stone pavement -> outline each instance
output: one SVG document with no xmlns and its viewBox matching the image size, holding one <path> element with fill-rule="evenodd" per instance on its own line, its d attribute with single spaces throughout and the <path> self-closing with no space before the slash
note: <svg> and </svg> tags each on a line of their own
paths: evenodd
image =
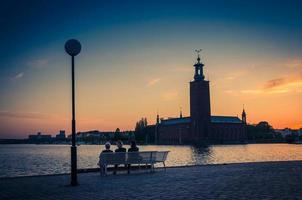
<svg viewBox="0 0 302 200">
<path fill-rule="evenodd" d="M 214 165 L 187 167 L 168 168 L 166 172 L 161 169 L 157 169 L 156 173 L 135 173 L 130 175 L 122 174 L 115 176 L 111 175 L 104 177 L 100 177 L 98 173 L 85 173 L 79 174 L 79 185 L 76 187 L 69 186 L 69 175 L 40 176 L 34 177 L 4 178 L 0 179 L 0 200 L 23 199 L 59 200 L 70 199 L 80 200 L 93 199 L 142 199 L 146 200 L 151 199 L 244 199 L 302 199 L 302 162 L 298 161 L 290 161 L 288 162 L 246 163 L 242 164 Z"/>
</svg>

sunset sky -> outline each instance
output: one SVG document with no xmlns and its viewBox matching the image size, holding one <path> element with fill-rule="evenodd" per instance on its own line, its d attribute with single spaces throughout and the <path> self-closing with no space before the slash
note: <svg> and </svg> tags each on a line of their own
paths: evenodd
<svg viewBox="0 0 302 200">
<path fill-rule="evenodd" d="M 189 83 L 193 78 L 193 65 L 196 60 L 195 49 L 202 48 L 201 56 L 206 77 L 210 82 L 212 115 L 241 115 L 243 104 L 247 113 L 247 123 L 257 123 L 264 120 L 269 122 L 275 128 L 302 128 L 302 1 L 181 1 L 86 1 L 82 4 L 71 1 L 35 1 L 1 1 L 0 10 L 0 23 L 1 27 L 0 38 L 0 138 L 26 138 L 28 134 L 34 134 L 39 131 L 55 135 L 61 128 L 70 133 L 71 123 L 71 82 L 70 57 L 64 52 L 64 43 L 71 38 L 77 38 L 82 44 L 82 51 L 76 58 L 76 83 L 77 131 L 96 130 L 114 130 L 118 127 L 122 130 L 133 130 L 136 121 L 146 116 L 150 124 L 154 123 L 157 109 L 161 117 L 177 117 L 181 106 L 185 116 L 189 116 Z"/>
</svg>

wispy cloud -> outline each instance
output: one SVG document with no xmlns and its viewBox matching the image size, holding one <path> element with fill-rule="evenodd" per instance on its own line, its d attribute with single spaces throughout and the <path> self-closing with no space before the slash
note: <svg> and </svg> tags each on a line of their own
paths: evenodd
<svg viewBox="0 0 302 200">
<path fill-rule="evenodd" d="M 48 114 L 36 112 L 22 112 L 6 111 L 0 111 L 0 117 L 12 118 L 16 118 L 31 119 L 51 119 L 56 117 L 56 116 Z"/>
<path fill-rule="evenodd" d="M 265 93 L 270 94 L 277 94 L 293 92 L 297 92 L 301 91 L 302 85 L 302 59 L 298 58 L 296 59 L 292 59 L 281 65 L 284 67 L 290 68 L 295 71 L 293 72 L 296 74 L 293 74 L 269 80 L 263 84 L 263 88 L 262 89 Z"/>
<path fill-rule="evenodd" d="M 297 74 L 299 75 L 292 76 L 282 77 L 269 80 L 258 86 L 254 88 L 248 88 L 240 90 L 224 90 L 224 93 L 231 95 L 274 95 L 278 94 L 295 93 L 301 93 L 302 91 L 302 74 Z"/>
<path fill-rule="evenodd" d="M 285 78 L 276 78 L 278 79 L 273 79 L 266 82 L 264 86 L 265 89 L 268 89 L 277 87 L 283 85 L 287 82 Z"/>
<path fill-rule="evenodd" d="M 302 86 L 302 74 L 301 74 L 297 76 L 287 77 L 285 77 L 274 79 L 267 81 L 264 85 L 264 89 L 271 89 L 283 87 L 300 86 Z"/>
<path fill-rule="evenodd" d="M 233 80 L 237 78 L 234 76 L 228 76 L 224 78 L 227 80 Z"/>
<path fill-rule="evenodd" d="M 162 96 L 164 100 L 168 101 L 173 100 L 178 96 L 178 92 L 176 91 L 169 91 L 165 93 L 162 95 Z"/>
<path fill-rule="evenodd" d="M 224 92 L 227 94 L 236 95 L 238 92 L 239 91 L 231 90 L 225 90 Z"/>
<path fill-rule="evenodd" d="M 104 123 L 105 121 L 105 119 L 100 117 L 92 117 L 88 118 L 82 117 L 83 118 L 78 118 L 80 119 L 76 120 L 82 123 L 88 124 L 99 123 Z"/>
<path fill-rule="evenodd" d="M 21 72 L 12 77 L 13 80 L 19 79 L 23 77 L 25 75 L 23 74 L 25 73 Z"/>
<path fill-rule="evenodd" d="M 156 78 L 148 81 L 146 86 L 149 87 L 154 85 L 158 83 L 161 79 L 160 78 Z"/>
<path fill-rule="evenodd" d="M 245 68 L 235 71 L 230 72 L 232 73 L 225 74 L 227 75 L 223 78 L 226 80 L 229 80 L 230 81 L 238 79 L 244 77 L 251 72 L 251 69 L 252 71 L 254 67 L 255 69 L 255 65 L 250 65 L 252 66 L 243 67 Z"/>
<path fill-rule="evenodd" d="M 32 67 L 30 68 L 35 68 L 37 69 L 45 67 L 49 62 L 49 60 L 47 59 L 34 59 L 36 60 L 32 60 L 28 62 L 27 61 L 27 66 Z"/>
<path fill-rule="evenodd" d="M 241 90 L 240 92 L 243 94 L 260 94 L 264 92 L 263 90 L 255 89 L 250 89 L 246 90 Z"/>
<path fill-rule="evenodd" d="M 291 68 L 295 68 L 293 69 L 300 68 L 301 70 L 302 66 L 302 59 L 294 59 L 290 60 L 286 63 L 285 64 L 286 67 Z"/>
<path fill-rule="evenodd" d="M 267 91 L 268 94 L 279 94 L 291 92 L 290 91 L 289 89 L 273 89 L 275 90 Z"/>
<path fill-rule="evenodd" d="M 283 94 L 292 92 L 299 93 L 300 90 L 301 92 L 302 86 L 302 75 L 298 76 L 292 77 L 285 77 L 268 80 L 268 81 L 264 83 L 262 87 L 259 87 L 255 89 L 249 89 L 241 90 L 240 93 L 243 94 L 255 95 L 264 94 L 268 95 L 273 94 Z M 234 92 L 229 92 L 225 91 L 225 92 L 230 94 L 234 94 Z"/>
</svg>

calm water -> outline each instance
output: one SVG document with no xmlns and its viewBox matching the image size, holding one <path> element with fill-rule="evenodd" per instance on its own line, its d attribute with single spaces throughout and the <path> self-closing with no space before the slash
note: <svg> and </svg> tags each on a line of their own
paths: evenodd
<svg viewBox="0 0 302 200">
<path fill-rule="evenodd" d="M 189 146 L 158 146 L 152 145 L 140 146 L 140 150 L 144 151 L 153 150 L 169 150 L 170 152 L 166 163 L 168 166 L 193 165 L 200 164 L 236 163 L 241 162 L 269 161 L 302 160 L 302 145 L 288 144 L 251 144 L 247 145 L 216 145 L 205 148 L 196 148 Z M 70 145 L 0 145 L 0 177 L 5 177 L 22 176 L 47 174 L 66 173 L 70 171 Z M 98 145 L 82 145 L 78 147 L 78 168 L 97 168 L 98 156 L 103 147 Z"/>
</svg>

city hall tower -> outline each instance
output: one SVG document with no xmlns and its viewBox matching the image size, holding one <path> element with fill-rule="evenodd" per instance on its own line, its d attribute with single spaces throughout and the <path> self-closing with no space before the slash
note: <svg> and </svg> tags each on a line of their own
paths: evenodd
<svg viewBox="0 0 302 200">
<path fill-rule="evenodd" d="M 197 62 L 194 66 L 195 69 L 194 80 L 190 82 L 190 105 L 191 127 L 191 137 L 192 141 L 200 141 L 209 137 L 211 121 L 210 97 L 209 82 L 205 78 L 203 71 L 204 64 L 202 63 L 200 57 L 200 50 L 195 51 L 198 53 Z"/>
</svg>

